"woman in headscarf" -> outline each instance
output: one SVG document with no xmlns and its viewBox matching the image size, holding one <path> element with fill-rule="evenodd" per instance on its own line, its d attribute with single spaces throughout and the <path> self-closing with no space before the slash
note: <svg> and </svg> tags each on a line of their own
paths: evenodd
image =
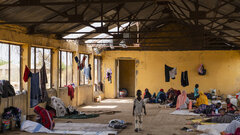
<svg viewBox="0 0 240 135">
<path fill-rule="evenodd" d="M 45 127 L 51 130 L 54 128 L 55 124 L 53 120 L 52 114 L 50 113 L 45 109 L 41 107 L 37 106 L 34 108 L 34 111 L 38 116 L 37 115 L 37 119 L 38 117 L 37 122 L 41 124 Z"/>
<path fill-rule="evenodd" d="M 171 108 L 175 108 L 176 106 L 178 97 L 181 93 L 181 91 L 179 90 L 174 90 L 173 93 L 174 98 L 172 103 L 170 105 Z"/>
<path fill-rule="evenodd" d="M 144 99 L 147 98 L 150 100 L 152 96 L 147 87 L 145 90 L 144 97 Z"/>
<path fill-rule="evenodd" d="M 187 95 L 185 91 L 181 91 L 183 92 L 178 96 L 177 100 L 176 109 L 187 109 L 188 107 L 189 102 L 190 104 L 189 99 L 187 96 Z"/>
<path fill-rule="evenodd" d="M 197 98 L 196 103 L 197 108 L 198 107 L 203 104 L 208 105 L 208 99 L 206 95 L 201 91 L 199 93 L 199 98 Z"/>
<path fill-rule="evenodd" d="M 166 101 L 166 97 L 165 93 L 163 89 L 160 89 L 159 93 L 158 93 L 156 98 L 155 101 L 156 103 L 161 102 L 159 103 L 164 103 Z"/>
</svg>

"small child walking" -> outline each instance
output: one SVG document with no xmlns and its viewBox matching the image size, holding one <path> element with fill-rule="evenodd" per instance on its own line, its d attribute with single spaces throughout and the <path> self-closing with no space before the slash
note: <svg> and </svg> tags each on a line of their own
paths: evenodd
<svg viewBox="0 0 240 135">
<path fill-rule="evenodd" d="M 146 116 L 146 110 L 144 101 L 141 97 L 142 93 L 141 90 L 137 90 L 137 97 L 134 101 L 133 110 L 133 115 L 135 118 L 135 132 L 138 132 L 142 130 L 143 116 L 142 110 L 144 109 L 144 113 Z"/>
</svg>

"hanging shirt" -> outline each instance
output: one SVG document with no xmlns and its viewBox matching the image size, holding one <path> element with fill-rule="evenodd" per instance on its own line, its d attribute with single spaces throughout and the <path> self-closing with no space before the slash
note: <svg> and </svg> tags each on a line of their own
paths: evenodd
<svg viewBox="0 0 240 135">
<path fill-rule="evenodd" d="M 41 95 L 42 97 L 39 85 L 39 73 L 33 73 L 31 79 L 31 85 L 30 100 L 30 107 L 32 108 L 37 105 L 41 102 Z"/>
<path fill-rule="evenodd" d="M 49 99 L 48 94 L 46 88 L 46 83 L 48 82 L 47 77 L 45 65 L 45 62 L 40 70 L 40 79 L 41 89 L 41 93 L 42 97 L 41 102 L 44 102 L 48 100 Z"/>
<path fill-rule="evenodd" d="M 175 79 L 175 77 L 177 74 L 177 70 L 178 69 L 174 68 L 173 69 L 169 71 L 169 76 L 170 74 L 171 79 Z"/>
<path fill-rule="evenodd" d="M 87 80 L 88 79 L 90 78 L 90 73 L 89 75 L 90 71 L 90 68 L 89 67 L 85 67 L 84 70 L 84 74 Z"/>
</svg>

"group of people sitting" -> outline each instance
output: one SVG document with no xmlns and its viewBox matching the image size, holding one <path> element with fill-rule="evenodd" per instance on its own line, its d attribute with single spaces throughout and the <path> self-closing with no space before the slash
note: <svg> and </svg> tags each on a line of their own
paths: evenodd
<svg viewBox="0 0 240 135">
<path fill-rule="evenodd" d="M 191 102 L 187 96 L 187 93 L 184 91 L 176 90 L 172 88 L 171 88 L 165 93 L 163 89 L 159 89 L 161 90 L 156 94 L 157 93 L 153 93 L 153 96 L 149 91 L 147 87 L 143 96 L 145 102 L 150 103 L 154 103 L 167 104 L 172 108 L 178 107 L 176 108 L 181 109 L 183 109 L 188 107 L 191 103 Z"/>
<path fill-rule="evenodd" d="M 209 100 L 206 94 L 201 91 L 198 90 L 199 86 L 200 85 L 196 84 L 194 90 L 194 99 L 192 100 L 189 99 L 186 92 L 184 91 L 176 90 L 172 88 L 171 88 L 165 93 L 163 89 L 160 89 L 160 90 L 156 96 L 156 92 L 152 95 L 146 87 L 145 92 L 143 96 L 145 102 L 152 103 L 168 104 L 171 108 L 176 108 L 177 110 L 186 109 L 190 109 L 195 108 L 192 112 L 199 114 L 204 114 L 208 117 L 210 117 L 204 122 L 223 123 L 230 123 L 230 124 L 226 129 L 225 131 L 220 134 L 223 135 L 234 135 L 238 131 L 240 135 L 240 112 L 237 107 L 238 106 L 233 105 L 228 97 L 226 100 L 226 108 L 223 108 L 221 103 L 211 104 L 209 106 L 208 100 Z M 196 100 L 195 104 L 193 101 Z"/>
</svg>

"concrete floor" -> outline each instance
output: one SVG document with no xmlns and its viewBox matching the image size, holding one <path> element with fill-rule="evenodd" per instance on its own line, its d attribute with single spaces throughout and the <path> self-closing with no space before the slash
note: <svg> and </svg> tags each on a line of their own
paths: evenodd
<svg viewBox="0 0 240 135">
<path fill-rule="evenodd" d="M 113 114 L 104 114 L 100 115 L 100 117 L 89 119 L 72 120 L 66 119 L 55 119 L 56 122 L 65 122 L 69 121 L 83 123 L 108 123 L 110 120 L 115 119 L 120 119 L 133 124 L 120 132 L 119 135 L 153 135 L 195 135 L 198 133 L 194 132 L 190 132 L 182 131 L 180 129 L 184 127 L 186 127 L 193 128 L 190 126 L 185 124 L 191 121 L 185 119 L 196 118 L 196 116 L 182 116 L 170 115 L 169 113 L 173 111 L 175 109 L 167 108 L 159 108 L 159 104 L 147 104 L 147 116 L 144 116 L 143 125 L 143 129 L 144 130 L 139 133 L 135 133 L 134 130 L 134 118 L 132 115 L 132 103 L 133 99 L 109 99 L 105 100 L 100 103 L 94 103 L 90 105 L 81 107 L 79 107 L 80 112 L 81 111 L 115 111 L 121 111 L 121 112 Z M 17 132 L 9 132 L 6 134 L 18 134 L 23 135 L 30 134 L 30 133 L 15 131 Z"/>
</svg>

